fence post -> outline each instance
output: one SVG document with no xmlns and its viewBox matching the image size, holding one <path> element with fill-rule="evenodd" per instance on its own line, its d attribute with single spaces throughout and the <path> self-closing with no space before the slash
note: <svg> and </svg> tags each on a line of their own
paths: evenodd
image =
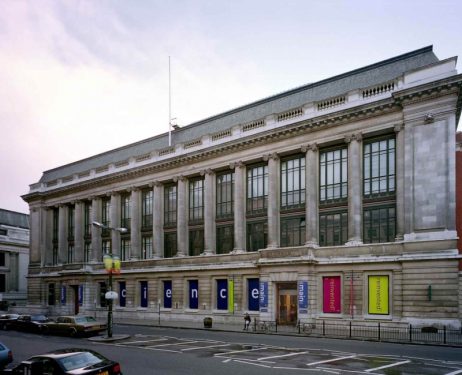
<svg viewBox="0 0 462 375">
<path fill-rule="evenodd" d="M 323 326 L 322 324 L 323 328 L 323 336 L 325 336 L 325 320 L 323 320 Z"/>
<path fill-rule="evenodd" d="M 254 324 L 253 331 L 256 332 L 257 330 L 257 318 L 254 319 L 254 323 L 253 326 Z"/>
<path fill-rule="evenodd" d="M 353 337 L 352 336 L 352 323 L 350 320 L 349 325 L 349 338 Z"/>
<path fill-rule="evenodd" d="M 275 323 L 275 331 L 277 334 L 278 328 L 278 320 L 276 320 Z"/>
<path fill-rule="evenodd" d="M 409 327 L 409 341 L 412 342 L 412 324 L 410 324 Z"/>
<path fill-rule="evenodd" d="M 443 329 L 443 332 L 444 344 L 446 344 L 446 324 Z"/>
<path fill-rule="evenodd" d="M 301 323 L 299 319 L 298 321 L 298 334 L 302 333 L 301 332 Z"/>
<path fill-rule="evenodd" d="M 381 341 L 381 326 L 379 321 L 378 324 L 378 341 Z"/>
</svg>

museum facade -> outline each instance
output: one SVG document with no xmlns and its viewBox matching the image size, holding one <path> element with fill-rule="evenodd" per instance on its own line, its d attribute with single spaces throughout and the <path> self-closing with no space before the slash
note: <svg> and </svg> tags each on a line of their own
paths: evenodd
<svg viewBox="0 0 462 375">
<path fill-rule="evenodd" d="M 272 96 L 154 137 L 44 172 L 39 182 L 31 185 L 29 193 L 22 197 L 30 206 L 31 242 L 28 281 L 28 307 L 52 314 L 85 312 L 105 317 L 109 283 L 102 259 L 107 254 L 121 259 L 121 272 L 113 275 L 112 289 L 119 294 L 114 303 L 115 318 L 158 319 L 201 321 L 207 315 L 220 322 L 241 322 L 245 311 L 260 319 L 291 325 L 325 319 L 337 321 L 352 320 L 406 324 L 442 324 L 459 328 L 462 315 L 460 256 L 457 246 L 455 170 L 456 126 L 460 115 L 462 78 L 456 71 L 456 57 L 439 61 L 429 46 L 384 61 Z"/>
</svg>

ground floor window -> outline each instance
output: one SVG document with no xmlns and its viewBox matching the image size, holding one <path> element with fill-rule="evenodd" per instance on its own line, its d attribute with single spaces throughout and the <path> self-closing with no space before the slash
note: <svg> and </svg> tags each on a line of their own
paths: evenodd
<svg viewBox="0 0 462 375">
<path fill-rule="evenodd" d="M 365 208 L 363 214 L 363 243 L 374 243 L 391 242 L 395 240 L 396 233 L 396 210 L 394 206 L 386 206 L 382 207 L 377 207 Z"/>
<path fill-rule="evenodd" d="M 285 247 L 298 246 L 304 245 L 306 241 L 305 238 L 306 228 L 305 219 L 304 215 L 299 217 L 281 218 L 281 247 Z"/>
<path fill-rule="evenodd" d="M 319 242 L 320 246 L 331 246 L 342 245 L 347 242 L 348 234 L 348 215 L 347 210 L 343 212 L 329 213 L 323 213 L 319 215 Z"/>
<path fill-rule="evenodd" d="M 50 283 L 49 285 L 48 283 L 48 304 L 49 306 L 53 306 L 55 305 L 56 297 L 55 285 L 54 283 Z"/>
<path fill-rule="evenodd" d="M 259 249 L 263 249 L 267 247 L 267 241 L 268 233 L 267 224 L 266 220 L 264 221 L 256 222 L 252 222 L 247 224 L 247 251 L 258 251 Z"/>
</svg>

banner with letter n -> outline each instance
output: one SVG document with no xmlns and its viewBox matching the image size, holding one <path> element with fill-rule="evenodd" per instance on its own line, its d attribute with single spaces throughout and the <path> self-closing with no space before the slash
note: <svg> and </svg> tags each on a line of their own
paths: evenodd
<svg viewBox="0 0 462 375">
<path fill-rule="evenodd" d="M 217 285 L 217 309 L 220 310 L 227 310 L 228 308 L 228 280 L 226 279 L 219 279 L 216 281 Z"/>
<path fill-rule="evenodd" d="M 83 304 L 83 285 L 78 285 L 78 289 L 77 287 L 78 293 L 78 302 L 79 306 L 82 306 Z"/>
<path fill-rule="evenodd" d="M 192 309 L 198 309 L 199 300 L 198 291 L 198 280 L 189 280 L 189 308 Z"/>
<path fill-rule="evenodd" d="M 62 305 L 66 305 L 66 286 L 64 285 L 61 286 L 60 301 Z"/>
</svg>

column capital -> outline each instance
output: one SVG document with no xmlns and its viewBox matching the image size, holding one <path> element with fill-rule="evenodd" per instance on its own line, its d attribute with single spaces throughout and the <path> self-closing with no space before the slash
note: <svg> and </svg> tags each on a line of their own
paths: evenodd
<svg viewBox="0 0 462 375">
<path fill-rule="evenodd" d="M 160 181 L 156 180 L 154 181 L 149 185 L 152 185 L 154 187 L 161 187 L 162 185 L 162 183 Z"/>
<path fill-rule="evenodd" d="M 244 165 L 243 161 L 235 161 L 237 162 L 232 162 L 229 164 L 230 168 L 230 169 L 243 168 L 245 167 L 245 163 Z"/>
<path fill-rule="evenodd" d="M 141 190 L 142 189 L 138 186 L 132 186 L 127 189 L 125 190 L 128 192 L 136 192 Z"/>
<path fill-rule="evenodd" d="M 210 168 L 202 170 L 200 172 L 201 177 L 202 176 L 207 175 L 211 175 L 215 172 L 211 169 Z"/>
<path fill-rule="evenodd" d="M 405 124 L 403 123 L 401 123 L 394 126 L 394 131 L 395 133 L 399 133 L 400 131 L 404 130 Z"/>
<path fill-rule="evenodd" d="M 301 147 L 301 152 L 305 153 L 310 150 L 314 152 L 318 151 L 318 146 L 316 142 L 312 142 L 314 143 L 303 145 Z"/>
<path fill-rule="evenodd" d="M 173 176 L 173 180 L 175 183 L 179 181 L 185 181 L 186 179 L 187 178 L 183 175 L 179 175 L 174 177 Z"/>
<path fill-rule="evenodd" d="M 262 158 L 263 158 L 264 161 L 267 161 L 271 159 L 272 160 L 278 160 L 279 158 L 278 154 L 275 151 L 274 153 L 266 154 L 264 154 Z"/>
<path fill-rule="evenodd" d="M 345 136 L 345 138 L 344 139 L 346 143 L 350 143 L 351 141 L 356 140 L 357 142 L 361 142 L 362 140 L 362 133 L 360 132 L 356 133 L 354 133 L 350 135 Z"/>
</svg>

